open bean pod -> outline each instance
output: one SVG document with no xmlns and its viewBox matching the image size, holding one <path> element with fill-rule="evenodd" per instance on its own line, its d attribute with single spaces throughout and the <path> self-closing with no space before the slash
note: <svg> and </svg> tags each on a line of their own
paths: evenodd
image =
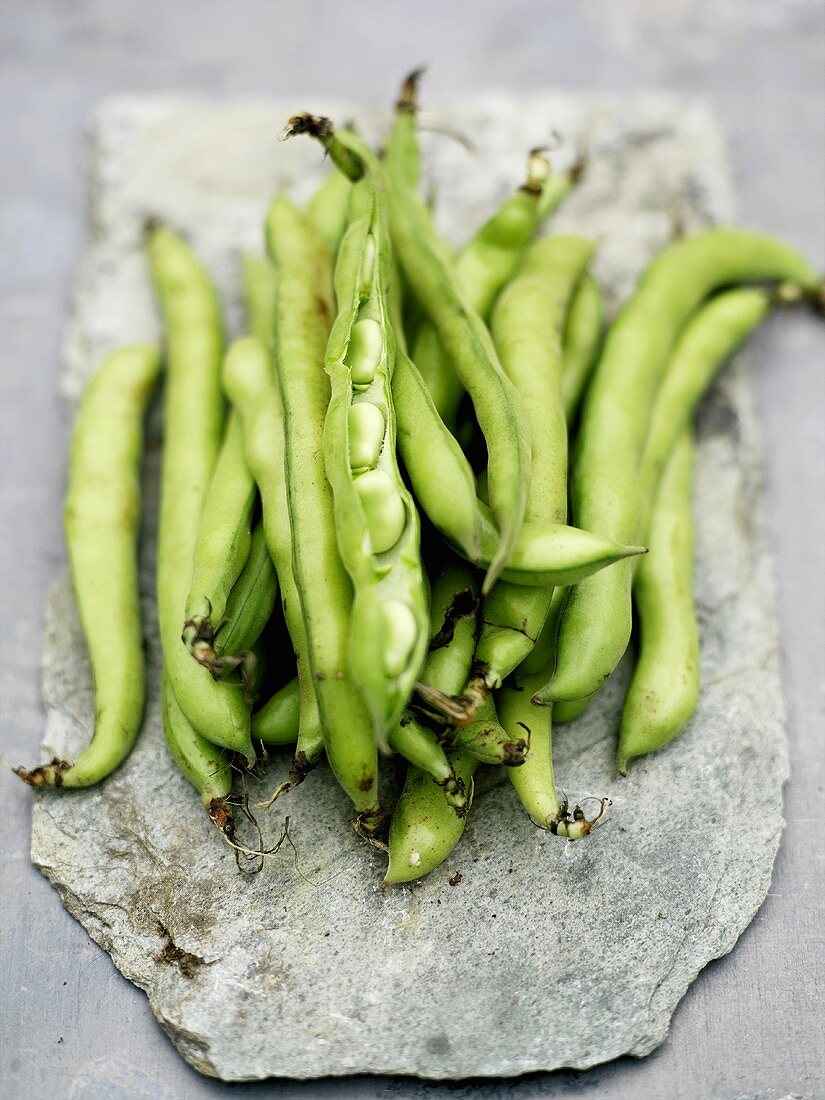
<svg viewBox="0 0 825 1100">
<path fill-rule="evenodd" d="M 340 245 L 335 270 L 336 297 L 339 310 L 328 343 L 325 365 L 331 384 L 331 398 L 324 428 L 325 469 L 334 494 L 336 535 L 342 560 L 354 587 L 348 656 L 351 675 L 368 704 L 379 740 L 397 721 L 424 661 L 428 642 L 428 590 L 420 554 L 420 526 L 417 511 L 398 469 L 392 381 L 397 346 L 389 308 L 391 254 L 381 165 L 366 146 L 354 134 L 325 134 L 332 159 L 357 168 L 362 175 L 353 183 L 348 226 Z"/>
</svg>

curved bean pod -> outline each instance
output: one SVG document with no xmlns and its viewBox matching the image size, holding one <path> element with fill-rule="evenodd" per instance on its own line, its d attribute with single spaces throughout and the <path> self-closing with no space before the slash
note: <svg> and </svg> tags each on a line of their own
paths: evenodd
<svg viewBox="0 0 825 1100">
<path fill-rule="evenodd" d="M 335 256 L 347 225 L 348 217 L 348 209 L 352 188 L 350 178 L 333 165 L 308 202 L 306 209 L 306 216 L 323 240 L 332 255 Z"/>
<path fill-rule="evenodd" d="M 170 752 L 183 774 L 196 789 L 213 823 L 225 835 L 231 839 L 234 834 L 234 820 L 228 800 L 232 790 L 232 775 L 230 763 L 224 752 L 213 743 L 203 737 L 191 726 L 178 703 L 168 677 L 163 676 L 162 703 L 164 732 Z"/>
<path fill-rule="evenodd" d="M 502 368 L 485 325 L 461 291 L 446 252 L 433 230 L 426 206 L 408 182 L 412 174 L 406 162 L 418 162 L 418 152 L 413 114 L 401 111 L 390 138 L 387 161 L 390 190 L 391 231 L 397 254 L 406 279 L 436 332 L 458 376 L 470 396 L 488 448 L 488 477 L 491 507 L 500 533 L 500 542 L 484 580 L 483 591 L 488 592 L 507 564 L 522 523 L 529 487 L 530 442 L 529 425 L 520 398 Z"/>
<path fill-rule="evenodd" d="M 257 492 L 255 483 L 244 457 L 242 427 L 237 416 L 230 411 L 225 435 L 205 499 L 193 555 L 192 577 L 185 607 L 182 639 L 194 658 L 216 676 L 222 669 L 215 652 L 214 638 L 224 620 L 229 594 L 240 576 L 250 552 L 252 512 Z"/>
<path fill-rule="evenodd" d="M 348 644 L 349 669 L 371 712 L 377 738 L 384 743 L 387 730 L 396 726 L 425 658 L 428 641 L 428 593 L 420 553 L 420 525 L 414 503 L 402 479 L 395 454 L 395 416 L 391 384 L 396 355 L 396 339 L 390 319 L 389 292 L 392 257 L 388 230 L 383 169 L 369 149 L 355 135 L 334 132 L 328 120 L 296 115 L 288 132 L 307 132 L 321 142 L 333 161 L 361 174 L 352 184 L 349 223 L 340 245 L 335 270 L 335 287 L 339 310 L 326 348 L 325 367 L 331 383 L 331 396 L 324 426 L 324 454 L 326 473 L 333 492 L 337 545 L 353 586 L 352 615 Z"/>
<path fill-rule="evenodd" d="M 466 822 L 466 815 L 459 816 L 448 804 L 440 787 L 429 775 L 410 766 L 403 790 L 392 815 L 389 834 L 389 862 L 384 881 L 384 886 L 413 881 L 423 877 L 438 866 L 447 858 L 462 836 Z M 478 762 L 473 756 L 456 749 L 448 755 L 455 774 L 472 797 L 474 775 Z"/>
<path fill-rule="evenodd" d="M 324 747 L 316 696 L 311 674 L 301 601 L 292 570 L 292 550 L 284 459 L 284 430 L 281 400 L 273 370 L 272 357 L 264 344 L 254 337 L 245 337 L 231 345 L 224 363 L 223 378 L 227 393 L 242 422 L 246 459 L 258 485 L 262 504 L 262 519 L 266 541 L 279 580 L 283 612 L 297 660 L 300 704 L 300 724 L 292 771 L 288 782 L 294 787 L 319 761 Z M 269 739 L 257 731 L 254 735 L 265 742 Z"/>
<path fill-rule="evenodd" d="M 456 279 L 468 302 L 484 320 L 488 317 L 498 293 L 513 276 L 524 255 L 524 251 L 544 219 L 552 213 L 574 184 L 571 174 L 551 176 L 549 163 L 540 150 L 533 150 L 529 157 L 526 181 L 515 194 L 510 196 L 457 255 L 453 265 Z M 436 330 L 430 322 L 424 322 L 418 328 L 413 346 L 412 357 L 432 394 L 434 403 L 446 424 L 453 425 L 464 389 L 441 345 Z"/>
<path fill-rule="evenodd" d="M 137 572 L 137 540 L 140 517 L 140 467 L 143 449 L 143 415 L 161 369 L 157 348 L 135 346 L 116 351 L 106 359 L 84 392 L 72 436 L 64 520 L 72 580 L 92 668 L 95 702 L 94 727 L 91 742 L 73 764 L 58 760 L 31 770 L 17 769 L 17 775 L 36 787 L 87 787 L 107 777 L 126 757 L 136 741 L 142 720 L 145 691 L 144 659 Z"/>
<path fill-rule="evenodd" d="M 271 348 L 274 338 L 275 307 L 277 292 L 277 272 L 273 264 L 265 257 L 245 254 L 242 261 L 242 278 L 248 325 L 250 333 Z"/>
<path fill-rule="evenodd" d="M 249 708 L 241 685 L 215 681 L 207 670 L 193 661 L 181 638 L 181 623 L 192 577 L 193 556 L 203 505 L 218 453 L 225 409 L 219 381 L 223 334 L 219 305 L 211 280 L 186 242 L 168 229 L 162 226 L 151 231 L 148 246 L 150 265 L 167 331 L 168 355 L 157 561 L 157 592 L 160 635 L 166 672 L 179 704 L 191 725 L 205 738 L 243 755 L 250 767 L 256 757 L 251 744 Z"/>
<path fill-rule="evenodd" d="M 471 571 L 463 566 L 449 565 L 439 574 L 433 585 L 430 615 L 430 650 L 416 690 L 425 703 L 434 692 L 437 698 L 443 693 L 450 695 L 461 690 L 469 672 L 475 643 L 478 603 L 477 585 Z M 408 708 L 389 736 L 390 746 L 416 767 L 428 773 L 442 788 L 448 801 L 457 813 L 467 812 L 468 800 L 463 785 L 457 779 L 447 756 L 434 732 L 421 724 L 413 711 Z"/>
<path fill-rule="evenodd" d="M 755 288 L 741 288 L 721 293 L 699 309 L 686 326 L 677 343 L 656 396 L 650 417 L 648 433 L 640 461 L 637 480 L 641 505 L 640 530 L 646 531 L 655 488 L 668 453 L 683 426 L 693 413 L 713 377 L 758 323 L 764 318 L 775 299 L 773 292 Z M 576 718 L 585 710 L 597 693 L 593 693 L 581 699 L 557 701 L 554 707 L 553 720 L 557 725 Z"/>
<path fill-rule="evenodd" d="M 568 425 L 572 423 L 595 365 L 601 340 L 604 317 L 604 305 L 601 290 L 596 280 L 589 272 L 585 272 L 574 292 L 565 323 L 563 341 L 563 366 L 561 382 L 562 398 Z"/>
<path fill-rule="evenodd" d="M 518 768 L 524 764 L 530 745 L 529 738 L 525 739 L 522 735 L 523 731 L 517 730 L 514 738 L 500 724 L 493 701 L 488 697 L 476 710 L 477 717 L 466 723 L 455 727 L 452 736 L 452 745 L 468 753 L 482 763 L 503 765 L 509 768 Z"/>
<path fill-rule="evenodd" d="M 275 361 L 284 412 L 285 465 L 293 573 L 301 600 L 309 660 L 328 760 L 339 782 L 356 806 L 356 828 L 369 836 L 384 819 L 378 792 L 377 749 L 370 715 L 349 675 L 347 654 L 353 589 L 340 558 L 336 539 L 333 498 L 324 467 L 323 430 L 330 397 L 329 380 L 322 367 L 333 314 L 330 254 L 301 211 L 282 195 L 270 205 L 266 227 L 268 249 L 279 273 L 275 334 Z"/>
<path fill-rule="evenodd" d="M 588 819 L 581 805 L 570 808 L 566 799 L 560 801 L 556 791 L 552 755 L 552 724 L 555 708 L 538 706 L 532 702 L 531 693 L 542 684 L 552 661 L 558 615 L 563 603 L 563 594 L 557 590 L 546 623 L 534 648 L 523 664 L 497 694 L 496 699 L 499 720 L 510 738 L 526 737 L 529 745 L 523 765 L 506 772 L 524 807 L 534 823 L 557 835 L 571 839 L 579 839 L 589 834 L 603 819 L 611 803 L 609 798 L 598 799 L 600 809 L 594 818 Z"/>
<path fill-rule="evenodd" d="M 572 295 L 593 252 L 593 243 L 572 237 L 547 237 L 533 245 L 518 276 L 502 293 L 494 311 L 492 331 L 504 367 L 520 394 L 529 415 L 533 440 L 531 482 L 524 520 L 565 524 L 567 512 L 567 426 L 561 392 L 562 366 L 562 331 Z M 547 617 L 553 590 L 546 586 L 534 589 L 512 586 L 505 581 L 496 585 L 485 600 L 482 612 L 482 626 L 476 653 L 477 675 L 488 688 L 497 688 L 530 651 Z"/>
<path fill-rule="evenodd" d="M 719 287 L 746 282 L 789 281 L 798 285 L 803 293 L 817 293 L 821 277 L 796 250 L 770 237 L 737 229 L 713 228 L 676 242 L 662 252 L 647 269 L 634 294 L 611 327 L 584 406 L 571 485 L 573 515 L 577 524 L 613 539 L 628 540 L 638 537 L 642 509 L 636 478 L 654 396 L 680 331 L 704 299 Z M 625 650 L 630 636 L 632 564 L 625 563 L 577 586 L 567 604 L 560 627 L 554 676 L 540 696 L 544 701 L 580 698 L 594 692 L 614 669 Z"/>
<path fill-rule="evenodd" d="M 634 577 L 633 595 L 640 630 L 640 648 L 622 712 L 617 761 L 619 771 L 626 775 L 628 760 L 665 746 L 683 730 L 696 709 L 700 687 L 699 644 L 692 584 L 694 539 L 692 501 L 693 471 L 693 442 L 691 432 L 683 430 L 665 465 L 654 500 L 649 531 L 651 552 Z"/>
<path fill-rule="evenodd" d="M 221 674 L 225 676 L 238 664 L 249 665 L 254 671 L 254 663 L 250 661 L 251 651 L 272 616 L 278 597 L 278 581 L 274 565 L 267 545 L 263 523 L 258 523 L 252 533 L 250 552 L 241 574 L 230 592 L 226 605 L 225 618 L 218 630 L 213 645 L 216 661 L 220 664 Z"/>
<path fill-rule="evenodd" d="M 776 302 L 776 297 L 771 291 L 755 288 L 742 288 L 720 293 L 697 312 L 685 328 L 675 348 L 654 401 L 647 434 L 639 463 L 638 480 L 642 503 L 640 529 L 646 532 L 657 485 L 669 455 L 717 373 L 765 317 Z"/>
<path fill-rule="evenodd" d="M 299 732 L 300 710 L 300 685 L 296 676 L 276 692 L 252 717 L 252 734 L 254 739 L 260 740 L 267 744 L 286 745 L 296 741 Z"/>
</svg>

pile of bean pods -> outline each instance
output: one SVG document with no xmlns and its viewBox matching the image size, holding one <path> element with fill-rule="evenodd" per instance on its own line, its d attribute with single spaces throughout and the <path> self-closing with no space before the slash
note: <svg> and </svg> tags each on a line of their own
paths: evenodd
<svg viewBox="0 0 825 1100">
<path fill-rule="evenodd" d="M 104 779 L 127 757 L 142 727 L 145 687 L 136 561 L 144 414 L 165 359 L 165 415 L 157 562 L 157 601 L 163 660 L 163 719 L 169 749 L 223 836 L 235 845 L 233 778 L 244 769 L 260 771 L 276 746 L 293 746 L 291 770 L 270 801 L 284 796 L 325 760 L 353 805 L 357 832 L 388 852 L 387 884 L 420 878 L 441 863 L 462 837 L 479 765 L 503 767 L 531 821 L 561 838 L 582 839 L 604 818 L 610 799 L 596 799 L 591 814 L 557 797 L 550 726 L 581 714 L 624 655 L 635 619 L 639 642 L 618 736 L 617 768 L 670 742 L 691 720 L 699 694 L 699 643 L 693 599 L 692 414 L 720 367 L 776 304 L 823 300 L 822 278 L 785 243 L 754 232 L 715 227 L 677 241 L 658 254 L 606 332 L 600 289 L 589 269 L 595 244 L 579 237 L 538 235 L 543 223 L 576 184 L 578 171 L 555 173 L 542 150 L 530 153 L 526 180 L 457 253 L 440 240 L 421 192 L 416 75 L 406 80 L 381 157 L 352 131 L 310 114 L 294 117 L 284 133 L 315 138 L 331 161 L 330 171 L 305 210 L 280 193 L 265 214 L 266 257 L 247 257 L 243 272 L 249 333 L 225 348 L 221 309 L 212 280 L 185 239 L 167 225 L 147 226 L 147 262 L 165 327 L 165 350 L 135 345 L 110 354 L 87 388 L 73 433 L 65 521 L 71 571 L 94 676 L 95 722 L 91 743 L 74 763 L 58 760 L 19 774 L 35 787 L 80 788 Z M 406 778 L 389 819 L 378 787 L 381 754 L 406 760 Z"/>
</svg>

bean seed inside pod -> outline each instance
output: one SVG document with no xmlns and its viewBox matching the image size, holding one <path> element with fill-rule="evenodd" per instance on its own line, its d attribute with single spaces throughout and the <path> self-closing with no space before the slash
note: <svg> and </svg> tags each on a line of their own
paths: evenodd
<svg viewBox="0 0 825 1100">
<path fill-rule="evenodd" d="M 365 318 L 353 324 L 345 361 L 351 372 L 352 384 L 356 387 L 367 387 L 373 380 L 383 352 L 383 338 L 380 324 L 373 319 Z"/>
<path fill-rule="evenodd" d="M 403 533 L 406 521 L 405 508 L 399 492 L 392 479 L 385 471 L 376 469 L 367 471 L 356 478 L 355 485 L 365 511 L 373 554 L 380 554 L 392 548 L 398 541 Z"/>
<path fill-rule="evenodd" d="M 355 472 L 366 471 L 376 466 L 382 447 L 385 431 L 385 423 L 384 416 L 380 408 L 367 400 L 352 405 L 348 411 L 349 456 L 351 469 Z"/>
<path fill-rule="evenodd" d="M 390 677 L 398 677 L 406 669 L 416 642 L 418 631 L 415 616 L 407 605 L 399 601 L 389 601 L 383 606 L 385 651 L 384 656 L 385 670 Z"/>
<path fill-rule="evenodd" d="M 373 281 L 375 265 L 376 249 L 376 244 L 374 236 L 370 235 L 365 242 L 360 275 L 361 285 L 361 293 L 366 296 Z"/>
<path fill-rule="evenodd" d="M 407 667 L 418 636 L 418 626 L 415 616 L 407 605 L 402 603 L 397 599 L 389 599 L 382 608 L 384 619 L 384 667 L 389 676 L 399 676 Z"/>
</svg>

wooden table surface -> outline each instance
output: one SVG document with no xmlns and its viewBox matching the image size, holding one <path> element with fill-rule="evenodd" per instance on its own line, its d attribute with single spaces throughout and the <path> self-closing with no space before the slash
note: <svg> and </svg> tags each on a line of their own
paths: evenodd
<svg viewBox="0 0 825 1100">
<path fill-rule="evenodd" d="M 64 557 L 60 519 L 68 423 L 55 389 L 72 273 L 86 233 L 84 125 L 96 101 L 113 92 L 183 89 L 230 95 L 294 93 L 297 109 L 315 92 L 389 104 L 401 73 L 423 60 L 432 65 L 425 90 L 429 99 L 482 87 L 591 89 L 666 88 L 703 96 L 714 104 L 728 133 L 741 222 L 784 235 L 825 268 L 825 4 L 817 0 L 192 0 L 3 0 L 0 178 L 2 238 L 0 356 L 2 366 L 0 678 L 4 758 L 12 763 L 32 762 L 43 731 L 38 681 L 45 594 Z M 159 1029 L 142 994 L 116 972 L 109 958 L 64 911 L 57 895 L 28 861 L 30 795 L 3 771 L 0 952 L 0 1077 L 9 1096 L 133 1100 L 189 1100 L 196 1097 L 519 1097 L 703 1100 L 812 1100 L 823 1095 L 825 952 L 823 948 L 825 785 L 823 658 L 825 650 L 825 325 L 808 316 L 786 324 L 780 316 L 754 339 L 751 360 L 764 431 L 766 462 L 765 504 L 774 551 L 793 772 L 786 791 L 786 830 L 768 900 L 732 954 L 703 971 L 675 1015 L 669 1041 L 644 1061 L 625 1059 L 593 1070 L 451 1086 L 382 1078 L 229 1086 L 202 1078 L 185 1064 Z"/>
</svg>

